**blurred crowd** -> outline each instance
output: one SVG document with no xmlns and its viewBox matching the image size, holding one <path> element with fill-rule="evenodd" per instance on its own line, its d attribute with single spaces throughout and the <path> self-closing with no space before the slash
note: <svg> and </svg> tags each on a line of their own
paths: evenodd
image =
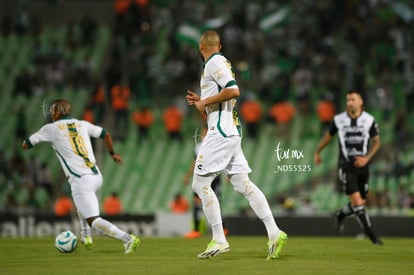
<svg viewBox="0 0 414 275">
<path fill-rule="evenodd" d="M 14 93 L 27 96 L 42 95 L 46 89 L 62 89 L 66 87 L 85 87 L 91 93 L 82 118 L 101 124 L 110 113 L 116 139 L 124 140 L 130 123 L 136 124 L 138 140 L 151 139 L 151 129 L 157 117 L 154 113 L 161 110 L 161 119 L 169 139 L 182 141 L 183 119 L 189 112 L 184 103 L 185 90 L 199 91 L 199 76 L 202 66 L 197 44 L 197 36 L 205 29 L 214 27 L 221 35 L 224 55 L 233 63 L 242 93 L 239 103 L 239 110 L 246 127 L 247 136 L 254 140 L 259 136 L 261 122 L 265 121 L 287 126 L 294 116 L 318 116 L 322 129 L 326 128 L 335 113 L 344 109 L 343 94 L 350 88 L 358 90 L 365 96 L 367 108 L 379 108 L 382 115 L 381 121 L 394 124 L 395 145 L 403 151 L 412 136 L 408 120 L 414 102 L 414 83 L 413 74 L 414 33 L 412 29 L 414 18 L 414 4 L 410 1 L 367 0 L 363 1 L 322 0 L 318 1 L 252 1 L 234 0 L 222 1 L 114 0 L 111 40 L 104 64 L 99 68 L 92 66 L 91 57 L 99 26 L 93 13 L 85 10 L 81 20 L 67 22 L 63 40 L 52 40 L 45 44 L 41 37 L 47 22 L 42 22 L 41 17 L 31 14 L 24 2 L 18 8 L 17 14 L 4 17 L 1 22 L 1 35 L 5 37 L 13 34 L 33 36 L 34 45 L 31 50 L 30 65 L 15 75 Z M 8 179 L 17 175 L 29 186 L 45 185 L 35 177 L 16 163 L 10 165 L 18 155 L 1 163 L 2 175 Z M 70 54 L 80 50 L 85 53 L 77 60 Z M 18 135 L 25 136 L 24 127 L 17 127 L 23 132 Z M 396 102 L 396 93 L 400 99 Z"/>
</svg>

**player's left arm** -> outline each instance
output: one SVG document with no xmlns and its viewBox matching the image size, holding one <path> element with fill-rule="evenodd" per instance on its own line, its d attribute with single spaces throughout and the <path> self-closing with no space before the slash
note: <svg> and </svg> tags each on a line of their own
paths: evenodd
<svg viewBox="0 0 414 275">
<path fill-rule="evenodd" d="M 105 131 L 105 133 L 103 139 L 108 151 L 112 158 L 115 162 L 122 165 L 123 163 L 121 155 L 115 152 L 114 150 L 112 136 L 108 131 Z"/>
</svg>

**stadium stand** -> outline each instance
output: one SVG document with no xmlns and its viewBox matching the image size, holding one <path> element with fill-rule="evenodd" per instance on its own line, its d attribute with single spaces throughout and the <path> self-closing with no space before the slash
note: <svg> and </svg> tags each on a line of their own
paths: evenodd
<svg viewBox="0 0 414 275">
<path fill-rule="evenodd" d="M 243 139 L 245 154 L 253 169 L 252 180 L 261 187 L 277 212 L 282 208 L 282 198 L 293 197 L 299 206 L 302 196 L 310 197 L 319 214 L 326 214 L 344 203 L 344 197 L 336 192 L 335 175 L 337 148 L 331 145 L 324 152 L 324 163 L 320 166 L 313 165 L 313 151 L 320 138 L 321 124 L 314 109 L 320 98 L 331 97 L 338 111 L 343 109 L 342 95 L 351 84 L 366 92 L 366 109 L 374 114 L 380 125 L 383 147 L 373 167 L 371 183 L 373 197 L 372 208 L 375 213 L 405 213 L 404 206 L 399 207 L 399 184 L 403 185 L 406 195 L 414 193 L 413 145 L 412 140 L 413 124 L 407 123 L 408 138 L 399 140 L 396 135 L 397 110 L 406 112 L 406 121 L 412 121 L 414 117 L 412 107 L 414 90 L 408 76 L 412 70 L 412 32 L 407 31 L 412 22 L 398 14 L 393 3 L 376 6 L 356 2 L 340 9 L 328 1 L 320 6 L 308 2 L 299 7 L 290 1 L 285 1 L 293 12 L 281 22 L 265 28 L 263 19 L 272 13 L 263 14 L 260 10 L 275 12 L 281 8 L 280 4 L 266 1 L 240 5 L 223 5 L 219 4 L 206 16 L 206 1 L 190 1 L 180 8 L 180 18 L 172 14 L 177 8 L 175 1 L 150 1 L 152 13 L 143 7 L 137 23 L 117 17 L 112 12 L 112 0 L 102 1 L 77 1 L 49 4 L 44 1 L 29 1 L 29 8 L 38 14 L 44 13 L 44 27 L 38 34 L 13 32 L 0 34 L 0 115 L 3 119 L 0 125 L 0 146 L 8 160 L 21 141 L 15 139 L 16 112 L 19 106 L 24 106 L 27 131 L 32 132 L 45 122 L 41 107 L 45 98 L 49 100 L 62 96 L 73 102 L 73 115 L 79 118 L 90 99 L 92 83 L 35 86 L 31 96 L 16 91 L 16 80 L 22 72 L 37 73 L 40 66 L 32 60 L 40 50 L 50 52 L 56 46 L 70 66 L 90 68 L 93 79 L 109 81 L 112 76 L 108 63 L 116 58 L 119 62 L 119 69 L 131 78 L 132 97 L 130 111 L 148 101 L 154 111 L 155 122 L 150 131 L 150 139 L 137 144 L 137 134 L 132 123 L 124 141 L 116 140 L 115 146 L 124 159 L 124 166 L 118 168 L 102 149 L 102 143 L 97 143 L 97 155 L 105 180 L 99 195 L 104 198 L 114 190 L 118 193 L 128 214 L 145 214 L 168 210 L 169 203 L 176 193 L 181 192 L 190 198 L 192 194 L 191 188 L 182 186 L 184 175 L 193 158 L 194 130 L 202 127 L 197 113 L 180 105 L 185 114 L 183 142 L 169 141 L 161 120 L 163 108 L 174 98 L 183 98 L 186 89 L 196 89 L 200 63 L 196 48 L 198 38 L 180 31 L 192 29 L 197 35 L 216 16 L 217 27 L 223 34 L 224 49 L 234 63 L 243 89 L 252 89 L 266 113 L 273 103 L 271 99 L 282 97 L 297 108 L 302 99 L 290 85 L 291 79 L 285 76 L 296 72 L 295 62 L 308 61 L 313 75 L 312 86 L 308 93 L 311 110 L 307 113 L 296 112 L 291 121 L 286 127 L 262 120 L 258 140 Z M 98 26 L 93 45 L 66 48 L 68 29 L 65 23 L 82 18 L 78 11 L 93 8 Z M 237 215 L 247 207 L 247 202 L 234 193 L 230 184 L 224 184 L 222 208 L 225 215 Z M 22 184 L 10 185 L 10 179 L 3 175 L 0 179 L 0 206 L 11 191 L 19 204 L 23 204 L 29 199 L 29 190 Z M 286 149 L 303 151 L 303 158 L 277 162 L 275 150 L 278 142 Z M 24 156 L 26 162 L 34 153 L 39 161 L 56 159 L 49 147 L 41 145 L 36 150 Z M 57 161 L 48 161 L 57 188 L 64 188 L 61 170 Z M 311 172 L 276 172 L 278 165 L 299 165 L 310 165 Z M 400 162 L 406 169 L 400 176 L 391 171 L 395 161 L 389 156 L 398 152 Z M 362 59 L 363 85 L 358 85 L 358 75 L 353 70 L 354 60 Z M 34 196 L 42 209 L 47 206 L 47 193 L 36 190 Z M 381 29 L 367 35 L 365 26 L 374 19 L 380 22 Z M 113 115 L 108 108 L 102 125 L 112 131 Z M 377 17 L 381 8 L 392 10 L 392 20 Z M 14 5 L 10 1 L 0 12 L 4 20 L 6 11 L 14 11 Z M 392 46 L 389 38 L 383 37 L 384 32 L 399 37 Z M 67 10 L 60 19 L 55 13 L 58 8 Z M 223 11 L 232 14 L 232 18 L 218 18 Z M 370 10 L 368 15 L 355 14 L 360 10 Z M 408 9 L 413 9 L 411 1 L 403 1 Z M 355 24 L 345 24 L 345 16 Z M 313 25 L 312 31 L 307 31 L 306 25 Z M 276 73 L 281 70 L 286 73 L 281 76 Z M 240 48 L 249 54 L 240 54 Z M 329 36 L 336 32 L 338 37 Z M 333 17 L 318 16 L 328 14 Z M 125 32 L 117 32 L 124 27 Z M 390 71 L 381 69 L 389 67 Z"/>
</svg>

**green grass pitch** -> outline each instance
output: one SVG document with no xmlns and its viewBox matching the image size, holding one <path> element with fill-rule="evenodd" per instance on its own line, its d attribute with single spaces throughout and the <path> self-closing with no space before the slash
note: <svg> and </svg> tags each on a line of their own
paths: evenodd
<svg viewBox="0 0 414 275">
<path fill-rule="evenodd" d="M 383 238 L 385 245 L 381 246 L 374 246 L 367 240 L 359 240 L 349 237 L 326 238 L 322 237 L 304 237 L 290 236 L 280 258 L 275 260 L 266 261 L 267 249 L 265 236 L 257 237 L 235 237 L 229 236 L 228 240 L 231 246 L 230 252 L 208 260 L 200 260 L 195 256 L 203 250 L 210 239 L 208 237 L 192 240 L 180 238 L 141 238 L 141 244 L 133 254 L 127 255 L 123 254 L 123 247 L 121 242 L 106 237 L 95 237 L 92 249 L 86 250 L 81 243 L 74 252 L 69 254 L 63 254 L 54 249 L 54 238 L 0 238 L 0 274 L 146 274 L 212 274 L 286 274 L 290 275 L 299 274 L 414 274 L 414 238 Z"/>
</svg>

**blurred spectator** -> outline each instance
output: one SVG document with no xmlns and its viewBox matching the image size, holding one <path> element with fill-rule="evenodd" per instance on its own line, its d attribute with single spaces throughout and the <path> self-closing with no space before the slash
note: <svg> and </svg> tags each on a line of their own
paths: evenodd
<svg viewBox="0 0 414 275">
<path fill-rule="evenodd" d="M 112 107 L 115 113 L 114 124 L 115 134 L 119 135 L 118 138 L 123 139 L 125 138 L 125 135 L 128 131 L 129 118 L 128 114 L 129 102 L 131 96 L 131 92 L 126 80 L 124 79 L 120 84 L 114 85 L 111 89 Z"/>
<path fill-rule="evenodd" d="M 104 200 L 103 205 L 104 214 L 112 216 L 121 214 L 123 210 L 123 206 L 121 201 L 117 193 L 115 192 L 113 192 Z"/>
<path fill-rule="evenodd" d="M 5 181 L 9 176 L 10 172 L 9 171 L 9 161 L 6 156 L 4 149 L 0 148 L 0 175 L 2 179 L 3 177 Z M 2 186 L 1 181 L 0 182 L 0 186 Z"/>
<path fill-rule="evenodd" d="M 93 109 L 93 104 L 91 103 L 89 103 L 85 108 L 83 112 L 82 119 L 89 122 L 93 124 L 95 124 L 95 119 Z M 96 139 L 91 139 L 91 144 L 94 149 L 97 147 L 95 147 L 96 143 Z"/>
<path fill-rule="evenodd" d="M 40 210 L 40 206 L 35 196 L 35 188 L 29 188 L 28 191 L 28 196 L 23 205 L 26 211 L 34 212 L 35 211 Z"/>
<path fill-rule="evenodd" d="M 7 15 L 5 16 L 4 16 L 1 22 L 1 34 L 6 37 L 7 37 L 12 33 L 13 29 L 13 24 L 11 16 Z"/>
<path fill-rule="evenodd" d="M 91 123 L 95 123 L 93 108 L 93 107 L 92 103 L 89 103 L 85 108 L 83 112 L 82 119 L 87 121 Z"/>
<path fill-rule="evenodd" d="M 396 118 L 394 124 L 393 131 L 394 129 L 394 140 L 393 140 L 395 147 L 399 149 L 400 151 L 404 151 L 406 147 L 408 141 L 410 137 L 409 132 L 409 128 L 407 122 L 407 113 L 402 110 L 398 110 Z"/>
<path fill-rule="evenodd" d="M 312 72 L 308 63 L 306 59 L 300 63 L 300 65 L 294 72 L 292 77 L 293 91 L 295 92 L 296 100 L 298 104 L 298 108 L 300 113 L 306 115 L 310 112 L 310 93 L 312 86 Z"/>
<path fill-rule="evenodd" d="M 74 20 L 70 20 L 66 25 L 66 30 L 65 45 L 66 49 L 70 51 L 76 51 L 79 44 L 79 40 L 80 40 L 78 32 L 77 25 Z"/>
<path fill-rule="evenodd" d="M 27 169 L 27 165 L 25 160 L 22 156 L 20 151 L 16 149 L 14 149 L 12 157 L 9 160 L 9 164 L 8 164 L 10 168 L 13 172 L 15 174 L 21 175 L 25 174 L 25 173 Z"/>
<path fill-rule="evenodd" d="M 27 97 L 28 97 L 32 96 L 33 92 L 31 76 L 28 70 L 24 70 L 19 74 L 17 75 L 15 79 L 14 90 L 16 94 L 21 94 Z"/>
<path fill-rule="evenodd" d="M 54 212 L 56 216 L 67 216 L 71 214 L 74 209 L 73 203 L 71 199 L 72 198 L 70 198 L 64 194 L 61 194 L 57 199 L 54 204 Z"/>
<path fill-rule="evenodd" d="M 81 41 L 82 45 L 86 46 L 90 46 L 94 41 L 96 36 L 97 24 L 95 20 L 91 17 L 90 11 L 86 11 L 82 18 L 80 20 L 79 24 L 81 37 Z"/>
<path fill-rule="evenodd" d="M 18 210 L 18 204 L 15 197 L 12 193 L 9 193 L 6 197 L 6 198 L 3 205 L 3 210 L 7 215 L 7 213 L 12 214 L 16 214 Z"/>
<path fill-rule="evenodd" d="M 410 206 L 410 198 L 409 194 L 404 185 L 400 183 L 398 186 L 398 189 L 396 193 L 396 199 L 397 207 L 401 209 L 409 208 Z"/>
<path fill-rule="evenodd" d="M 27 1 L 18 1 L 17 4 L 17 14 L 15 18 L 16 22 L 15 23 L 15 28 L 16 32 L 20 35 L 27 33 L 31 28 L 31 13 L 30 15 L 29 10 L 27 7 Z"/>
<path fill-rule="evenodd" d="M 292 119 L 295 113 L 295 109 L 293 105 L 291 103 L 284 101 L 286 102 L 279 102 L 271 106 L 270 110 L 269 111 L 269 115 L 276 124 L 288 124 Z"/>
<path fill-rule="evenodd" d="M 392 71 L 389 65 L 385 65 L 382 69 L 378 81 L 378 86 L 376 90 L 376 98 L 373 104 L 381 108 L 382 120 L 387 123 L 390 119 L 393 111 L 394 105 L 394 99 L 393 95 L 395 91 L 393 90 L 392 75 Z"/>
<path fill-rule="evenodd" d="M 182 111 L 175 105 L 171 105 L 165 109 L 163 116 L 164 125 L 170 139 L 171 140 L 177 140 L 181 141 L 182 139 L 182 134 L 181 132 L 183 116 Z"/>
<path fill-rule="evenodd" d="M 319 119 L 321 123 L 321 130 L 322 132 L 326 132 L 329 128 L 333 118 L 335 114 L 335 106 L 333 102 L 324 98 L 317 103 L 317 112 Z"/>
<path fill-rule="evenodd" d="M 297 209 L 296 212 L 297 215 L 308 216 L 316 214 L 316 210 L 309 197 L 304 197 L 302 200 L 302 202 Z"/>
<path fill-rule="evenodd" d="M 126 16 L 130 6 L 132 0 L 114 0 L 113 9 L 114 9 L 115 17 L 115 32 L 118 33 L 124 34 L 123 32 L 125 31 L 127 16 Z"/>
<path fill-rule="evenodd" d="M 96 82 L 93 88 L 92 97 L 92 106 L 94 119 L 96 123 L 101 123 L 103 120 L 103 116 L 105 112 L 105 106 L 106 100 L 105 91 L 105 87 L 103 84 Z"/>
<path fill-rule="evenodd" d="M 138 138 L 140 141 L 149 139 L 149 132 L 150 128 L 154 121 L 153 113 L 152 113 L 151 109 L 147 106 L 143 106 L 143 107 L 135 111 L 132 116 L 132 120 L 133 120 L 137 127 L 137 130 Z"/>
<path fill-rule="evenodd" d="M 53 197 L 54 193 L 54 188 L 51 173 L 50 168 L 47 164 L 46 162 L 42 162 L 40 165 L 37 175 L 38 185 L 40 188 L 44 188 L 47 192 L 50 197 Z"/>
<path fill-rule="evenodd" d="M 289 216 L 294 215 L 295 211 L 296 205 L 295 199 L 291 197 L 286 197 L 284 201 L 283 202 L 283 214 Z"/>
<path fill-rule="evenodd" d="M 246 126 L 247 130 L 248 137 L 253 138 L 251 139 L 256 140 L 258 136 L 259 132 L 259 127 L 261 118 L 262 110 L 261 104 L 257 101 L 252 98 L 247 98 L 241 105 L 240 109 L 241 115 Z"/>
<path fill-rule="evenodd" d="M 26 119 L 25 108 L 21 106 L 18 110 L 16 114 L 16 120 L 15 131 L 15 135 L 18 140 L 22 140 L 27 137 L 26 124 Z"/>
<path fill-rule="evenodd" d="M 173 213 L 180 214 L 186 213 L 189 211 L 190 207 L 190 205 L 188 201 L 182 194 L 178 193 L 173 200 L 170 205 L 170 208 Z"/>
</svg>

